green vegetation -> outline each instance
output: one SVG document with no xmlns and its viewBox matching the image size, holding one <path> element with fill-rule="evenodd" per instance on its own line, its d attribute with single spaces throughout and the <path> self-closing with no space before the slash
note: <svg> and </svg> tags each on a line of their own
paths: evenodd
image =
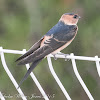
<svg viewBox="0 0 100 100">
<path fill-rule="evenodd" d="M 100 55 L 100 10 L 99 12 L 100 6 L 100 0 L 47 0 L 0 0 L 0 46 L 1 46 L 6 49 L 11 49 L 20 50 L 24 49 L 24 48 L 28 50 L 33 44 L 53 26 L 57 23 L 62 14 L 68 12 L 73 12 L 78 13 L 81 17 L 81 18 L 78 24 L 79 28 L 78 34 L 77 35 L 74 41 L 65 49 L 61 52 L 67 53 L 69 54 L 73 52 L 75 55 L 86 56 L 91 56 Z M 66 89 L 72 98 L 72 100 L 89 100 L 74 74 L 71 63 L 71 61 L 69 61 L 65 62 L 64 59 L 59 59 L 56 61 L 52 59 L 54 67 L 55 70 Z M 55 97 L 50 99 L 51 100 L 66 100 L 63 94 L 50 73 L 46 59 L 44 59 L 33 71 L 37 77 L 39 81 L 48 95 L 52 95 L 55 94 Z M 87 86 L 91 92 L 95 100 L 99 100 L 100 98 L 100 79 L 97 73 L 95 65 L 95 62 L 77 61 L 78 70 L 81 75 Z M 15 78 L 18 84 L 26 72 L 26 70 L 25 66 L 17 66 L 15 62 L 15 60 L 21 55 L 9 54 L 5 54 L 6 61 L 8 66 Z M 12 84 L 2 66 L 1 61 L 0 62 L 0 91 L 6 95 L 14 95 L 18 93 Z M 21 87 L 24 92 L 26 96 L 30 96 L 33 94 L 37 95 L 41 95 L 41 94 L 35 84 L 29 76 L 28 79 L 23 83 Z M 12 98 L 10 99 L 6 99 L 9 100 L 22 100 L 19 98 Z"/>
</svg>

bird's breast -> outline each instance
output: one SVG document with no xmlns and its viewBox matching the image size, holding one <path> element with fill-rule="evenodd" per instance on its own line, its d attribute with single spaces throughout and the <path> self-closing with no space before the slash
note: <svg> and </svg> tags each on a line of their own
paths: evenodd
<svg viewBox="0 0 100 100">
<path fill-rule="evenodd" d="M 73 39 L 69 41 L 64 45 L 58 49 L 51 53 L 54 54 L 55 54 L 59 52 L 65 48 L 71 43 Z"/>
<path fill-rule="evenodd" d="M 51 53 L 54 54 L 55 54 L 59 52 L 68 46 L 74 39 L 77 33 L 78 32 L 76 32 L 73 38 L 64 45 L 53 52 Z"/>
</svg>

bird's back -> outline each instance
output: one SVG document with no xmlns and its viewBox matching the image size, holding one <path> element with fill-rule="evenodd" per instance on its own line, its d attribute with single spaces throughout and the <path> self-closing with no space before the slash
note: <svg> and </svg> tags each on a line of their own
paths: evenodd
<svg viewBox="0 0 100 100">
<path fill-rule="evenodd" d="M 60 21 L 46 33 L 46 36 L 53 36 L 53 38 L 58 39 L 60 41 L 68 41 L 73 38 L 73 37 L 76 33 L 78 28 L 77 29 L 77 25 L 68 25 L 63 23 L 63 22 Z"/>
</svg>

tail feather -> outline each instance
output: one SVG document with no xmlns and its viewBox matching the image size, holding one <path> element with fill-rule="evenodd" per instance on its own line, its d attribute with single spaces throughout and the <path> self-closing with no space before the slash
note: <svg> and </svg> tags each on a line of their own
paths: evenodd
<svg viewBox="0 0 100 100">
<path fill-rule="evenodd" d="M 20 82 L 18 87 L 18 89 L 21 85 L 27 78 L 32 71 L 43 58 L 41 59 L 36 61 L 32 63 L 30 67 L 25 75 Z"/>
</svg>

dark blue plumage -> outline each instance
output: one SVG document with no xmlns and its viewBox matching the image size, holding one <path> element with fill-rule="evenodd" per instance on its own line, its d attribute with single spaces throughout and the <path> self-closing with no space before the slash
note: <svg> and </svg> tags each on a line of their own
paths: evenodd
<svg viewBox="0 0 100 100">
<path fill-rule="evenodd" d="M 60 41 L 70 41 L 68 40 L 72 39 L 76 32 L 77 28 L 77 26 L 75 25 L 68 25 L 61 21 L 60 21 L 46 33 L 46 36 L 52 36 L 53 34 L 53 38 L 58 39 Z M 69 36 L 69 34 L 70 34 L 70 35 Z"/>
<path fill-rule="evenodd" d="M 76 24 L 77 24 L 79 17 L 77 14 L 70 13 L 66 13 L 62 15 L 58 23 L 49 30 L 41 39 L 37 42 L 23 55 L 16 60 L 17 61 L 19 61 L 19 63 L 17 64 L 22 65 L 29 63 L 32 63 L 30 67 L 24 77 L 21 81 L 19 85 L 20 86 L 23 82 L 23 81 L 27 79 L 28 76 L 31 72 L 37 65 L 41 60 L 49 54 L 51 53 L 54 54 L 62 50 L 70 44 L 75 37 L 78 29 Z"/>
</svg>

